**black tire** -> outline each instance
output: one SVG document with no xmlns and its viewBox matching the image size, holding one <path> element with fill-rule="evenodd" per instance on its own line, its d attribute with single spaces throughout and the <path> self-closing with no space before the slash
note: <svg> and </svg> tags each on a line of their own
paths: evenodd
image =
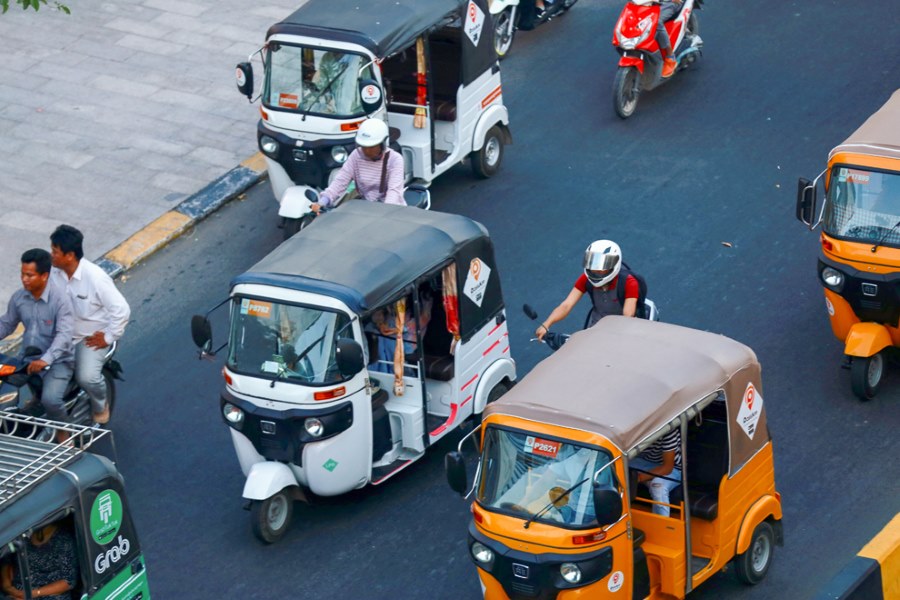
<svg viewBox="0 0 900 600">
<path fill-rule="evenodd" d="M 618 68 L 614 81 L 613 90 L 613 99 L 615 111 L 620 118 L 625 119 L 629 118 L 635 111 L 639 100 L 640 92 L 637 80 L 640 76 L 640 74 L 635 67 Z"/>
<path fill-rule="evenodd" d="M 700 31 L 699 19 L 694 11 L 692 11 L 688 19 L 687 25 L 687 29 L 686 34 L 699 35 Z"/>
<path fill-rule="evenodd" d="M 284 240 L 288 239 L 306 227 L 311 221 L 311 217 L 307 216 L 299 218 L 285 218 L 283 229 Z"/>
<path fill-rule="evenodd" d="M 293 499 L 283 490 L 263 501 L 252 501 L 251 508 L 251 524 L 254 535 L 264 543 L 269 544 L 279 541 L 284 535 L 291 522 L 293 507 Z"/>
<path fill-rule="evenodd" d="M 771 564 L 774 551 L 775 538 L 773 528 L 768 522 L 764 521 L 757 526 L 753 533 L 750 545 L 746 551 L 735 558 L 735 574 L 740 581 L 747 585 L 756 585 L 764 579 Z"/>
<path fill-rule="evenodd" d="M 504 381 L 500 381 L 490 392 L 486 402 L 486 406 L 494 402 L 505 394 L 511 387 Z M 482 422 L 483 418 L 483 411 L 474 415 L 473 416 L 473 420 L 476 426 Z"/>
<path fill-rule="evenodd" d="M 502 60 L 508 55 L 512 45 L 516 30 L 516 25 L 513 19 L 513 13 L 514 7 L 508 7 L 498 14 L 494 23 L 494 43 L 495 51 L 499 59 Z"/>
<path fill-rule="evenodd" d="M 570 9 L 576 4 L 577 0 L 563 0 L 562 7 L 562 12 L 559 14 L 563 14 Z"/>
<path fill-rule="evenodd" d="M 108 371 L 104 370 L 102 373 L 103 378 L 106 385 L 107 395 L 107 402 L 109 409 L 109 421 L 107 424 L 113 420 L 115 412 L 116 394 L 116 390 L 113 376 Z"/>
<path fill-rule="evenodd" d="M 491 177 L 496 174 L 500 167 L 503 156 L 503 135 L 499 127 L 495 125 L 488 130 L 481 148 L 470 155 L 473 173 L 479 178 L 486 179 Z"/>
<path fill-rule="evenodd" d="M 869 401 L 876 395 L 884 378 L 885 362 L 883 353 L 880 352 L 868 358 L 854 357 L 851 364 L 851 384 L 853 393 L 862 401 Z"/>
</svg>

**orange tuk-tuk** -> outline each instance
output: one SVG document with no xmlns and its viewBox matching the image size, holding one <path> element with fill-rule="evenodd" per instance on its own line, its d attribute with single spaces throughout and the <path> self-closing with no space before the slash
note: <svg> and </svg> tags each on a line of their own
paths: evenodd
<svg viewBox="0 0 900 600">
<path fill-rule="evenodd" d="M 481 428 L 473 431 L 482 450 L 475 479 L 468 545 L 486 599 L 681 598 L 734 561 L 737 577 L 751 585 L 765 578 L 776 546 L 782 544 L 782 504 L 775 486 L 772 443 L 768 429 L 756 356 L 748 347 L 723 336 L 669 324 L 612 316 L 577 334 L 502 397 L 486 408 Z M 670 473 L 668 479 L 679 476 L 681 484 L 671 489 L 667 504 L 654 500 L 640 477 L 639 459 L 661 439 L 677 438 L 681 469 Z M 445 459 L 450 486 L 464 495 L 469 485 L 462 451 L 466 438 Z"/>
<path fill-rule="evenodd" d="M 900 89 L 889 100 L 846 140 L 830 152 L 827 167 L 815 180 L 799 179 L 796 217 L 812 229 L 822 224 L 821 242 L 822 254 L 818 266 L 818 276 L 824 288 L 825 302 L 834 335 L 845 344 L 844 352 L 851 371 L 851 383 L 854 394 L 863 401 L 873 398 L 883 379 L 886 353 L 900 344 L 900 165 Z M 817 211 L 818 187 L 825 187 L 822 209 Z"/>
</svg>

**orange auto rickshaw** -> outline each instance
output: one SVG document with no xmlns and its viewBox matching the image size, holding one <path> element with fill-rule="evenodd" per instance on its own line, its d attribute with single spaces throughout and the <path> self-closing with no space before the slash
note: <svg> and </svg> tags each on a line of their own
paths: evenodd
<svg viewBox="0 0 900 600">
<path fill-rule="evenodd" d="M 469 435 L 480 442 L 481 453 L 473 488 L 474 500 L 467 544 L 486 599 L 549 598 L 560 600 L 588 598 L 682 598 L 733 562 L 738 578 L 751 585 L 765 578 L 777 546 L 782 544 L 782 502 L 775 486 L 773 456 L 756 356 L 748 347 L 723 336 L 664 323 L 612 316 L 577 334 L 502 397 L 485 409 L 483 424 Z M 682 484 L 670 491 L 667 517 L 653 511 L 658 504 L 638 482 L 637 457 L 675 429 L 679 432 Z M 464 495 L 469 487 L 462 450 L 467 436 L 445 461 L 450 486 Z"/>
<path fill-rule="evenodd" d="M 900 89 L 848 138 L 829 153 L 827 167 L 814 181 L 799 179 L 796 216 L 812 230 L 822 224 L 821 243 L 823 251 L 818 263 L 818 274 L 825 291 L 825 302 L 834 335 L 845 344 L 844 353 L 850 367 L 852 390 L 863 402 L 874 397 L 883 379 L 886 353 L 900 344 L 900 198 Z M 817 199 L 820 186 L 824 191 L 822 207 L 817 211 Z"/>
</svg>

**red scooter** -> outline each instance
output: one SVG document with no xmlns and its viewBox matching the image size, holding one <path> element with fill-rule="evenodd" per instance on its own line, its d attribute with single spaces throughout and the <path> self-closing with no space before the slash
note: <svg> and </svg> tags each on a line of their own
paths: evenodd
<svg viewBox="0 0 900 600">
<path fill-rule="evenodd" d="M 613 87 L 613 97 L 616 113 L 623 119 L 630 117 L 635 111 L 641 92 L 651 90 L 674 77 L 675 73 L 665 79 L 662 74 L 664 60 L 656 36 L 660 13 L 659 0 L 630 0 L 625 6 L 616 24 L 612 42 L 621 56 Z M 676 72 L 685 69 L 699 58 L 703 44 L 699 34 L 699 22 L 695 11 L 700 9 L 703 0 L 684 0 L 677 15 L 665 24 L 673 51 L 673 57 L 677 62 Z"/>
</svg>

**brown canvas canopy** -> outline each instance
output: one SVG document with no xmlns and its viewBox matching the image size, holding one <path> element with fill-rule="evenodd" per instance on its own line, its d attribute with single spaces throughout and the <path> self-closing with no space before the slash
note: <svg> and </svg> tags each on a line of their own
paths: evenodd
<svg viewBox="0 0 900 600">
<path fill-rule="evenodd" d="M 829 159 L 837 153 L 844 152 L 849 152 L 895 159 L 900 159 L 900 90 L 896 90 L 883 106 L 866 120 L 856 131 L 841 144 L 833 149 L 829 155 Z"/>
<path fill-rule="evenodd" d="M 693 416 L 698 410 L 716 399 L 720 390 L 724 392 L 728 410 L 731 452 L 731 474 L 735 472 L 769 440 L 760 382 L 760 367 L 752 350 L 743 344 L 721 335 L 669 324 L 610 315 L 590 329 L 574 334 L 560 350 L 542 362 L 500 399 L 486 408 L 485 415 L 502 414 L 600 434 L 632 458 L 676 424 L 683 413 Z M 755 387 L 749 408 L 741 412 L 749 382 Z M 748 409 L 759 414 L 747 420 Z"/>
</svg>

